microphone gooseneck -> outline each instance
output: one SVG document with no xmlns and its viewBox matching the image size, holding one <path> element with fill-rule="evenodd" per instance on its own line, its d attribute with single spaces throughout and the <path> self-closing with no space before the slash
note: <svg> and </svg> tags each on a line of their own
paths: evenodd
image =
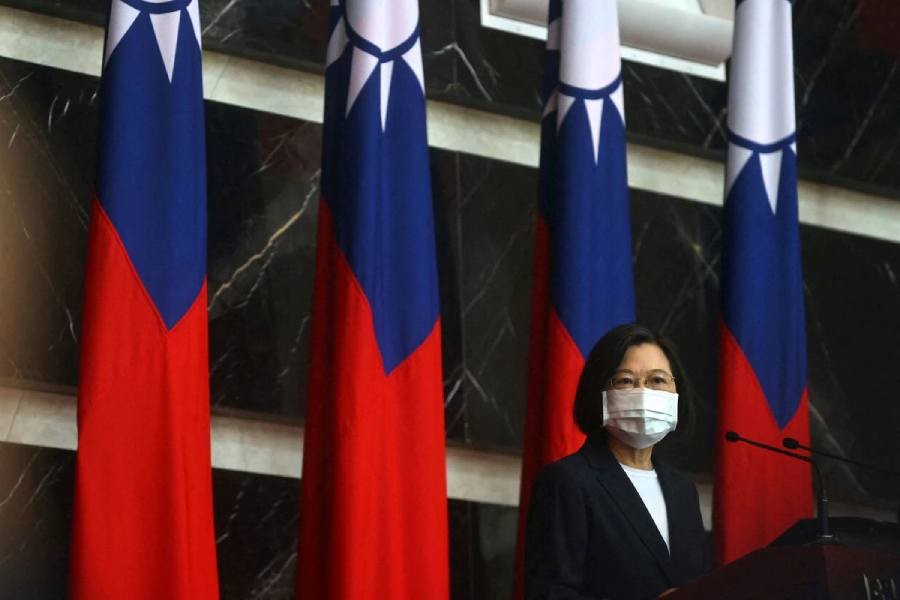
<svg viewBox="0 0 900 600">
<path fill-rule="evenodd" d="M 834 460 L 854 465 L 869 470 L 900 477 L 900 472 L 874 465 L 869 464 L 839 455 L 801 444 L 798 440 L 790 437 L 785 437 L 782 442 L 783 446 L 790 449 L 799 449 Z"/>
<path fill-rule="evenodd" d="M 727 431 L 724 436 L 726 440 L 732 443 L 741 442 L 749 445 L 780 454 L 811 464 L 819 492 L 817 496 L 817 516 L 819 528 L 816 538 L 817 543 L 831 543 L 835 541 L 835 536 L 829 531 L 828 508 L 829 500 L 827 496 L 824 477 L 815 461 L 810 457 L 793 452 L 754 440 L 746 438 L 733 431 Z"/>
<path fill-rule="evenodd" d="M 782 440 L 783 446 L 790 449 L 801 449 L 807 451 L 811 454 L 819 455 L 826 458 L 853 465 L 867 470 L 889 475 L 900 479 L 900 472 L 882 467 L 865 463 L 804 445 L 794 438 L 787 437 Z M 897 512 L 897 522 L 900 523 L 900 503 L 898 503 Z"/>
</svg>

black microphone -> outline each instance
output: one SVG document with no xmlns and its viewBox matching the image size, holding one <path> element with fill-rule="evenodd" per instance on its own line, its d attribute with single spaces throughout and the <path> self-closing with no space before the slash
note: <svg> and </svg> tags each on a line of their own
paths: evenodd
<svg viewBox="0 0 900 600">
<path fill-rule="evenodd" d="M 835 542 L 835 536 L 829 532 L 828 509 L 829 502 L 823 477 L 817 464 L 811 457 L 792 452 L 764 443 L 746 438 L 733 431 L 727 431 L 724 436 L 727 441 L 734 443 L 741 442 L 806 462 L 811 465 L 817 481 L 819 492 L 817 496 L 817 513 L 819 528 L 816 538 L 816 543 L 831 543 Z"/>
</svg>

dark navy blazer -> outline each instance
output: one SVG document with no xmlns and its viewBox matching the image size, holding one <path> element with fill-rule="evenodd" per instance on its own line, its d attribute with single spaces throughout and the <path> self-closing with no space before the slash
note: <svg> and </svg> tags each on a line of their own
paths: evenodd
<svg viewBox="0 0 900 600">
<path fill-rule="evenodd" d="M 597 599 L 624 600 L 655 598 L 666 589 L 681 586 L 705 574 L 709 567 L 708 541 L 701 520 L 698 495 L 693 482 L 658 460 L 653 461 L 666 504 L 669 528 L 670 552 L 638 493 L 604 441 L 589 439 L 579 451 L 547 466 L 538 474 L 532 491 L 526 531 L 525 578 L 527 600 Z"/>
</svg>

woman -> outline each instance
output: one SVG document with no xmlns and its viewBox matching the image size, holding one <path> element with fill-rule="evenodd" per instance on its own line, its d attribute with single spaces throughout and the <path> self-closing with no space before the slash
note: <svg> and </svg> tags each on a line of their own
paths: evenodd
<svg viewBox="0 0 900 600">
<path fill-rule="evenodd" d="M 531 497 L 526 536 L 525 578 L 527 599 L 606 599 L 619 600 L 656 598 L 703 575 L 708 569 L 707 544 L 694 483 L 653 456 L 653 446 L 675 428 L 679 414 L 674 354 L 667 342 L 656 333 L 638 324 L 626 324 L 613 329 L 596 344 L 585 364 L 576 393 L 574 414 L 577 425 L 588 437 L 579 451 L 545 467 L 536 478 Z"/>
</svg>

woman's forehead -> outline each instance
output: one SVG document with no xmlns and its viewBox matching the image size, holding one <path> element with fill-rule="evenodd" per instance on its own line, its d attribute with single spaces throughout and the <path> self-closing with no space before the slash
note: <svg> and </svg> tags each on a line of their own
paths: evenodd
<svg viewBox="0 0 900 600">
<path fill-rule="evenodd" d="M 643 372 L 655 370 L 660 370 L 671 371 L 671 366 L 668 359 L 663 351 L 658 345 L 650 343 L 646 343 L 629 347 L 625 353 L 621 362 L 617 368 L 617 371 L 627 370 L 635 372 Z"/>
</svg>

